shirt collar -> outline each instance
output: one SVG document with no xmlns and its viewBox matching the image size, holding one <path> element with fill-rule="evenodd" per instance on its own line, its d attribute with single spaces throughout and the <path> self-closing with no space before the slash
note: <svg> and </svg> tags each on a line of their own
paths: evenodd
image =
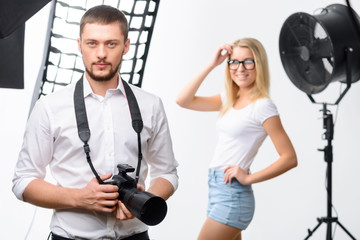
<svg viewBox="0 0 360 240">
<path fill-rule="evenodd" d="M 90 95 L 93 94 L 95 95 L 95 93 L 93 93 L 93 91 L 88 80 L 87 79 L 85 73 L 83 75 L 84 96 L 84 98 L 85 98 Z M 124 86 L 121 79 L 120 74 L 119 77 L 119 81 L 118 85 L 116 89 L 112 89 L 112 91 L 117 90 L 118 90 L 125 96 L 126 96 Z"/>
</svg>

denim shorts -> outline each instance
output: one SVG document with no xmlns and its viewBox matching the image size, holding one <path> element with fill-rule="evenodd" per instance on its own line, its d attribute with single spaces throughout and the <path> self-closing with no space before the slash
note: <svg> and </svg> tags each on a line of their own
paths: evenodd
<svg viewBox="0 0 360 240">
<path fill-rule="evenodd" d="M 255 208 L 255 201 L 251 185 L 243 186 L 236 179 L 232 179 L 232 183 L 224 183 L 224 174 L 223 170 L 215 169 L 209 169 L 209 178 L 208 182 L 209 186 L 209 199 L 207 211 L 208 217 L 218 222 L 243 230 L 245 230 L 250 223 L 253 217 Z"/>
</svg>

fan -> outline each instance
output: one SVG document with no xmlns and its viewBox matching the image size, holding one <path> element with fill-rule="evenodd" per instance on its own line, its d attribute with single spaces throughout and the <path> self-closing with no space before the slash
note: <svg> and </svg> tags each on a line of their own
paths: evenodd
<svg viewBox="0 0 360 240">
<path fill-rule="evenodd" d="M 288 76 L 295 86 L 309 95 L 318 93 L 322 91 L 332 82 L 337 81 L 346 82 L 347 78 L 347 63 L 357 67 L 351 70 L 350 82 L 357 82 L 360 78 L 360 42 L 360 38 L 356 34 L 356 29 L 349 15 L 349 10 L 346 6 L 338 4 L 333 4 L 325 8 L 317 15 L 311 15 L 303 12 L 295 13 L 286 19 L 281 30 L 279 44 L 281 60 L 285 70 Z M 360 19 L 352 9 L 358 23 L 360 23 Z M 350 59 L 346 56 L 348 51 L 352 52 Z"/>
<path fill-rule="evenodd" d="M 279 42 L 281 61 L 288 76 L 295 86 L 307 94 L 310 99 L 313 103 L 317 103 L 311 95 L 323 91 L 331 82 L 338 81 L 348 84 L 346 88 L 341 94 L 334 105 L 338 104 L 350 87 L 352 82 L 358 81 L 360 77 L 360 35 L 358 35 L 359 18 L 349 5 L 349 7 L 337 4 L 333 4 L 325 8 L 317 15 L 313 16 L 302 12 L 293 14 L 286 20 L 281 29 Z M 324 159 L 327 164 L 327 170 L 326 174 L 327 180 L 327 216 L 318 218 L 318 223 L 312 230 L 308 229 L 308 234 L 305 240 L 309 239 L 322 223 L 326 223 L 327 227 L 326 240 L 332 240 L 332 223 L 335 223 L 343 229 L 351 239 L 355 239 L 351 234 L 340 222 L 338 218 L 332 216 L 332 175 L 333 149 L 332 142 L 334 134 L 334 125 L 332 113 L 327 109 L 327 103 L 323 103 L 323 128 L 327 130 L 323 135 L 328 145 L 318 151 L 324 151 Z"/>
</svg>

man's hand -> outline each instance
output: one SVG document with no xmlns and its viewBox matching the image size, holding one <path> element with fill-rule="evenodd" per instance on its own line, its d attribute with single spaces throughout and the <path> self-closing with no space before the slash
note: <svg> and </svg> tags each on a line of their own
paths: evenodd
<svg viewBox="0 0 360 240">
<path fill-rule="evenodd" d="M 78 202 L 79 207 L 87 209 L 101 212 L 110 213 L 115 211 L 118 205 L 118 187 L 114 185 L 106 184 L 99 184 L 95 177 L 80 191 L 81 193 L 79 199 L 79 204 Z M 104 181 L 111 178 L 112 173 L 108 174 L 102 175 L 99 177 Z"/>
<path fill-rule="evenodd" d="M 114 213 L 115 218 L 121 220 L 126 220 L 135 218 L 135 217 L 125 205 L 120 201 L 118 201 L 115 212 Z M 136 188 L 140 190 L 143 191 L 145 190 L 142 186 L 138 184 Z"/>
</svg>

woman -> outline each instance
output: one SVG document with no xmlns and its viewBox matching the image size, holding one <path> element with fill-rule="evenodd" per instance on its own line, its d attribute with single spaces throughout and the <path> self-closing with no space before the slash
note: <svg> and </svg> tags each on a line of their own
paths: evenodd
<svg viewBox="0 0 360 240">
<path fill-rule="evenodd" d="M 269 74 L 267 56 L 264 48 L 258 40 L 250 38 L 245 38 L 236 41 L 232 44 L 227 44 L 219 48 L 212 60 L 203 70 L 182 89 L 177 98 L 177 104 L 185 108 L 201 111 L 220 111 L 220 116 L 217 122 L 217 127 L 219 138 L 214 157 L 209 166 L 209 199 L 207 217 L 198 237 L 198 240 L 241 239 L 241 231 L 246 229 L 252 219 L 254 212 L 254 196 L 250 185 L 268 180 L 284 173 L 290 169 L 297 166 L 297 158 L 291 142 L 282 126 L 276 107 L 269 97 Z M 222 63 L 227 58 L 225 74 L 225 93 L 207 97 L 196 96 L 196 92 L 208 74 L 216 67 Z M 278 159 L 266 168 L 254 173 L 249 170 L 257 152 L 267 135 L 269 135 L 279 155 Z"/>
</svg>

